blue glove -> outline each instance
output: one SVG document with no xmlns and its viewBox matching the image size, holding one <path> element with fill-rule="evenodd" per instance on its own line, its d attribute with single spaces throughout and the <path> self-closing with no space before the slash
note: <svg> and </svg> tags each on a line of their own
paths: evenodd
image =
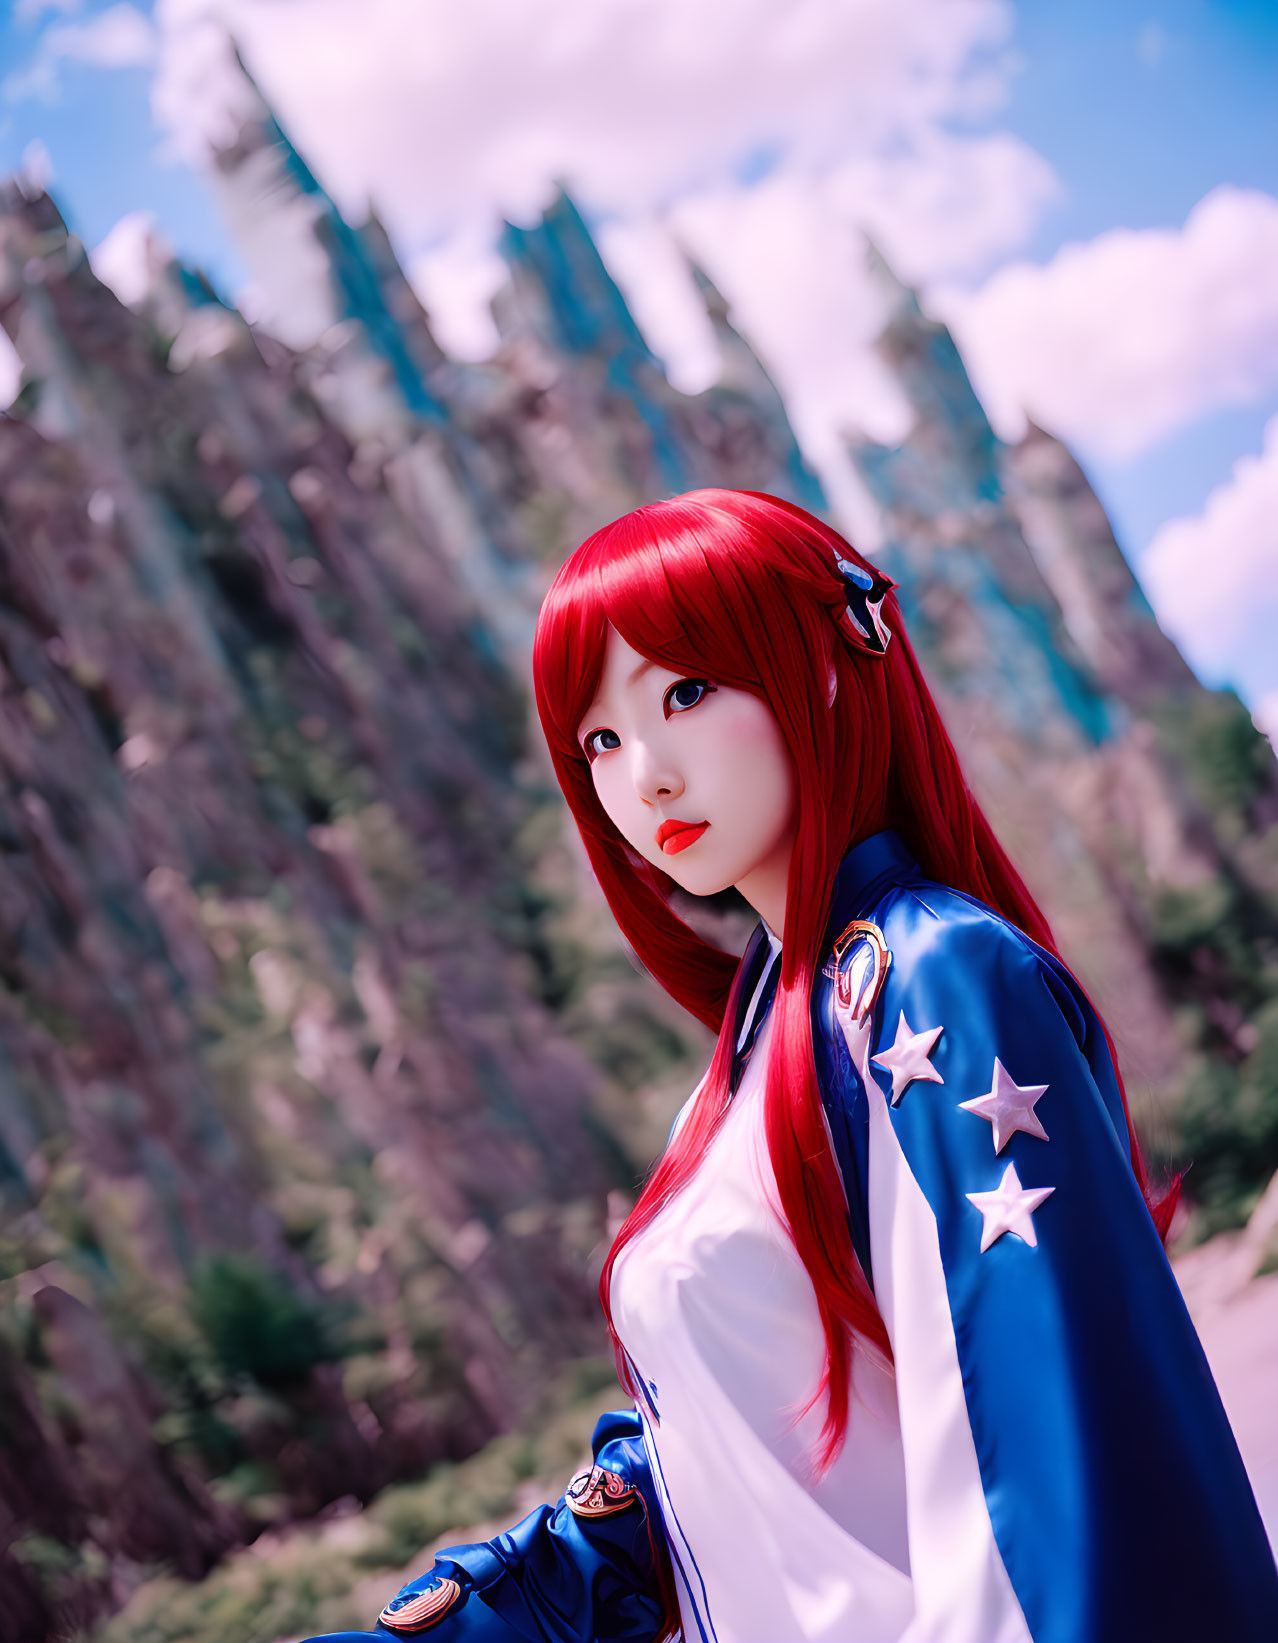
<svg viewBox="0 0 1278 1643">
<path fill-rule="evenodd" d="M 620 1410 L 600 1417 L 591 1443 L 596 1465 L 574 1478 L 556 1507 L 543 1506 L 494 1540 L 442 1550 L 431 1569 L 404 1587 L 384 1608 L 372 1631 L 329 1634 L 306 1643 L 354 1643 L 374 1637 L 403 1639 L 429 1633 L 432 1643 L 531 1643 L 652 1643 L 666 1631 L 660 1572 L 665 1540 L 637 1414 Z"/>
</svg>

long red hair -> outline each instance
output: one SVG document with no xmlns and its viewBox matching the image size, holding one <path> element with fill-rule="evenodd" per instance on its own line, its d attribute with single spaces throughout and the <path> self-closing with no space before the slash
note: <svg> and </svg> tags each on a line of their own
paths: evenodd
<svg viewBox="0 0 1278 1643">
<path fill-rule="evenodd" d="M 813 1054 L 808 1002 L 822 951 L 835 871 L 850 845 L 886 827 L 895 827 L 928 876 L 982 900 L 1054 953 L 1050 927 L 973 799 L 903 628 L 896 596 L 889 594 L 882 611 L 894 637 L 882 657 L 854 649 L 839 634 L 848 595 L 835 556 L 873 570 L 831 527 L 793 504 L 757 493 L 706 489 L 642 507 L 596 532 L 564 563 L 541 608 L 533 652 L 537 706 L 557 775 L 608 903 L 639 959 L 674 998 L 719 1035 L 704 1090 L 654 1171 L 612 1246 L 603 1270 L 601 1297 L 624 1386 L 640 1395 L 612 1322 L 609 1281 L 618 1254 L 691 1177 L 727 1110 L 736 996 L 739 961 L 698 936 L 669 906 L 670 878 L 627 847 L 599 804 L 577 730 L 598 688 L 610 626 L 634 649 L 659 665 L 757 694 L 770 706 L 785 739 L 796 777 L 798 823 L 788 880 L 782 960 L 764 1094 L 767 1143 L 787 1228 L 813 1284 L 826 1340 L 825 1371 L 813 1397 L 827 1400 L 817 1466 L 828 1466 L 846 1433 L 853 1332 L 891 1356 L 886 1331 L 853 1250 L 837 1166 L 829 1148 Z M 1146 1172 L 1128 1115 L 1133 1165 L 1148 1202 Z M 1151 1209 L 1164 1237 L 1175 1194 Z"/>
</svg>

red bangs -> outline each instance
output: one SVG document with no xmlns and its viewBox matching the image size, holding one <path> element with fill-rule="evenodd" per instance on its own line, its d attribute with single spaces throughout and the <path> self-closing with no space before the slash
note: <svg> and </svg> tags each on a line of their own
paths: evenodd
<svg viewBox="0 0 1278 1643">
<path fill-rule="evenodd" d="M 548 735 L 554 730 L 565 753 L 575 754 L 576 729 L 596 691 L 604 663 L 609 626 L 642 655 L 677 670 L 698 668 L 705 660 L 705 647 L 698 656 L 696 631 L 705 626 L 706 603 L 722 606 L 723 597 L 709 564 L 714 548 L 702 521 L 678 503 L 666 503 L 635 511 L 598 531 L 567 561 L 551 588 L 539 617 L 534 656 L 539 705 Z M 728 678 L 716 653 L 716 667 L 726 683 L 736 683 Z"/>
<path fill-rule="evenodd" d="M 768 630 L 775 625 L 778 605 L 794 605 L 796 592 L 809 595 L 803 604 L 837 610 L 844 595 L 832 563 L 836 544 L 849 556 L 853 551 L 811 515 L 755 493 L 706 490 L 642 507 L 592 534 L 562 567 L 542 606 L 533 651 L 538 710 L 552 748 L 567 758 L 580 757 L 575 732 L 599 685 L 609 625 L 640 654 L 676 671 L 710 671 L 721 683 L 770 696 Z M 831 554 L 814 558 L 814 534 Z"/>
</svg>

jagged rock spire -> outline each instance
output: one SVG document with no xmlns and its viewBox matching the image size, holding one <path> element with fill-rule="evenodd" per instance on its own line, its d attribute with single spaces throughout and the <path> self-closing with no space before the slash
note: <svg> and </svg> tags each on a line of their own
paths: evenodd
<svg viewBox="0 0 1278 1643">
<path fill-rule="evenodd" d="M 885 303 L 890 317 L 899 314 L 907 315 L 925 325 L 930 324 L 922 313 L 916 291 L 902 281 L 874 238 L 867 231 L 862 230 L 865 264 L 875 291 Z"/>
<path fill-rule="evenodd" d="M 1200 687 L 1176 646 L 1164 633 L 1117 542 L 1105 511 L 1082 469 L 1064 444 L 1029 418 L 1026 433 L 1018 443 L 1003 450 L 1002 469 L 1010 503 L 1016 511 L 1031 551 L 1060 604 L 1068 631 L 1106 688 L 1138 712 L 1167 699 L 1197 692 Z"/>
<path fill-rule="evenodd" d="M 392 444 L 405 442 L 415 421 L 440 425 L 447 414 L 426 379 L 439 353 L 421 315 L 422 347 L 414 350 L 412 330 L 399 322 L 406 282 L 380 223 L 371 222 L 365 230 L 352 228 L 286 133 L 232 40 L 228 45 L 242 83 L 242 114 L 234 138 L 212 148 L 213 183 L 232 233 L 249 268 L 262 304 L 262 325 L 293 347 L 327 346 L 335 404 L 353 435 L 375 434 Z"/>
<path fill-rule="evenodd" d="M 762 390 L 769 399 L 780 400 L 779 392 L 758 356 L 731 322 L 729 303 L 702 265 L 690 254 L 684 251 L 688 267 L 711 324 L 720 355 L 721 365 L 718 381 L 722 386 L 754 393 Z"/>
<path fill-rule="evenodd" d="M 965 687 L 987 696 L 1027 735 L 1050 726 L 1067 741 L 1080 734 L 1088 743 L 1102 740 L 1111 730 L 1110 710 L 1067 633 L 1059 608 L 1004 496 L 999 443 L 948 329 L 922 312 L 916 292 L 901 282 L 878 247 L 867 239 L 866 254 L 872 277 L 886 301 L 887 316 L 876 346 L 915 414 L 911 431 L 893 448 L 868 439 L 851 438 L 848 448 L 858 472 L 883 510 L 889 539 L 887 563 L 901 585 L 901 600 L 926 660 L 941 674 L 953 671 L 952 657 L 963 651 Z M 940 626 L 928 617 L 942 587 L 951 591 L 950 619 Z"/>
<path fill-rule="evenodd" d="M 644 338 L 621 291 L 603 261 L 586 222 L 562 184 L 539 222 L 527 228 L 506 222 L 499 246 L 511 269 L 511 286 L 493 303 L 500 330 L 509 337 L 527 325 L 551 347 L 579 359 L 591 360 L 603 372 L 609 391 L 627 400 L 647 431 L 662 488 L 671 492 L 686 490 L 698 481 L 671 413 L 671 396 L 661 367 Z"/>
<path fill-rule="evenodd" d="M 562 183 L 538 222 L 527 228 L 506 221 L 499 246 L 516 277 L 534 284 L 544 302 L 543 323 L 550 325 L 556 344 L 574 353 L 598 353 L 615 357 L 623 354 L 655 364 L 654 358 L 617 284 L 604 263 L 584 218 Z"/>
<path fill-rule="evenodd" d="M 710 321 L 720 356 L 719 389 L 742 394 L 763 410 L 768 419 L 774 442 L 782 457 L 789 490 L 797 502 L 813 511 L 821 512 L 826 504 L 821 484 L 806 462 L 796 439 L 782 395 L 758 354 L 732 323 L 730 304 L 701 264 L 684 248 L 683 254 Z"/>
</svg>

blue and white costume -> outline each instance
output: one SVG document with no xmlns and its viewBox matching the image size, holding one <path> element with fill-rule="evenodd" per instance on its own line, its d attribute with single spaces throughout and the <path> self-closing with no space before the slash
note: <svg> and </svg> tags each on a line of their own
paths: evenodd
<svg viewBox="0 0 1278 1643">
<path fill-rule="evenodd" d="M 625 1249 L 613 1269 L 613 1318 L 645 1392 L 639 1410 L 605 1418 L 595 1436 L 596 1471 L 494 1542 L 451 1549 L 383 1611 L 375 1633 L 485 1643 L 523 1639 L 647 1643 L 661 1628 L 657 1559 L 668 1557 L 687 1643 L 1208 1643 L 1272 1643 L 1278 1636 L 1278 1576 L 1238 1451 L 1193 1327 L 1135 1182 L 1113 1061 L 1097 1017 L 1064 966 L 979 902 L 924 879 L 895 834 L 880 833 L 851 850 L 836 880 L 828 962 L 811 998 L 817 1070 L 847 1195 L 852 1238 L 893 1344 L 893 1367 L 857 1342 L 847 1440 L 832 1468 L 815 1480 L 809 1464 L 823 1409 L 809 1407 L 825 1351 L 811 1283 L 779 1221 L 760 1114 L 768 1021 L 741 1024 L 748 1049 L 730 1109 L 693 1179 Z M 757 1016 L 768 1007 L 767 933 L 761 929 L 746 956 Z"/>
</svg>

